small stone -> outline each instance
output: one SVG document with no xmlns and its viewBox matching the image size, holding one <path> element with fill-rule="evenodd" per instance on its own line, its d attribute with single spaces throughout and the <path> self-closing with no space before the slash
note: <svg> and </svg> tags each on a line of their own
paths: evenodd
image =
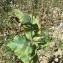
<svg viewBox="0 0 63 63">
<path fill-rule="evenodd" d="M 57 58 L 55 58 L 54 61 L 57 62 L 60 60 Z"/>
<path fill-rule="evenodd" d="M 52 63 L 54 63 L 53 61 Z"/>
</svg>

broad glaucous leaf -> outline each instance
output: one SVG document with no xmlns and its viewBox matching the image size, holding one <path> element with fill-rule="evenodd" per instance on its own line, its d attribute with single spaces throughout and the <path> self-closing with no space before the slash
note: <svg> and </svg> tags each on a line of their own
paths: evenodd
<svg viewBox="0 0 63 63">
<path fill-rule="evenodd" d="M 31 19 L 30 16 L 22 12 L 18 9 L 14 9 L 13 12 L 16 17 L 20 19 L 18 20 L 23 24 L 27 23 L 31 23 Z"/>
<path fill-rule="evenodd" d="M 11 48 L 12 51 L 14 51 L 15 55 L 25 63 L 29 63 L 29 62 L 31 59 L 32 47 L 30 46 L 30 42 L 26 40 L 26 37 L 24 36 L 15 36 L 13 41 L 8 43 L 7 45 L 10 49 Z"/>
<path fill-rule="evenodd" d="M 23 24 L 29 23 L 36 24 L 39 26 L 39 21 L 38 17 L 32 16 L 32 14 L 26 14 L 19 10 L 19 9 L 15 9 L 14 8 L 13 13 L 18 19 L 19 17 L 19 21 Z"/>
</svg>

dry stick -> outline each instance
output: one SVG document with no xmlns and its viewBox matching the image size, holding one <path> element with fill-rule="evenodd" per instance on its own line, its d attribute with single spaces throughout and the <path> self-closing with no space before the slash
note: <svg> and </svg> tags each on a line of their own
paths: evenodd
<svg viewBox="0 0 63 63">
<path fill-rule="evenodd" d="M 40 12 L 43 13 L 42 15 L 43 16 L 39 18 L 43 20 L 44 9 L 43 6 L 44 8 L 44 3 L 43 5 L 44 1 L 45 0 L 41 0 L 41 8 Z M 41 25 L 40 29 L 41 27 L 41 37 L 42 35 L 42 23 L 40 21 L 40 27 Z"/>
<path fill-rule="evenodd" d="M 6 38 L 7 36 L 6 32 L 7 34 L 7 25 L 5 25 L 4 37 L 5 37 L 4 40 L 5 41 L 8 39 Z M 8 7 L 7 10 L 6 21 L 8 18 Z M 7 2 L 6 5 L 8 6 Z M 7 0 L 7 1 L 8 1 L 9 0 Z M 8 21 L 7 22 L 8 24 Z"/>
<path fill-rule="evenodd" d="M 21 3 L 22 5 L 22 0 L 20 0 L 20 10 L 22 10 L 22 6 Z"/>
<path fill-rule="evenodd" d="M 54 0 L 52 0 L 51 5 L 49 6 L 50 10 L 53 6 Z M 51 18 L 52 22 L 53 20 L 52 16 L 53 18 L 53 12 Z"/>
<path fill-rule="evenodd" d="M 34 0 L 32 0 L 32 8 L 31 6 L 32 14 L 32 19 L 30 20 L 33 20 L 34 10 L 34 5 L 33 4 Z M 31 28 L 31 44 L 33 42 L 32 37 L 32 25 Z"/>
</svg>

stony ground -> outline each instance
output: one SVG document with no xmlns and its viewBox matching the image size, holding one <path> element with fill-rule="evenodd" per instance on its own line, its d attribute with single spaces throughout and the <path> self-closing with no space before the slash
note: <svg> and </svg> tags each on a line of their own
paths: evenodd
<svg viewBox="0 0 63 63">
<path fill-rule="evenodd" d="M 39 63 L 63 63 L 63 44 L 62 46 L 63 42 L 63 23 L 61 22 L 58 26 L 50 28 L 50 29 L 54 31 L 50 33 L 53 35 L 51 36 L 55 39 L 47 45 L 49 46 L 43 49 L 39 50 L 38 54 L 39 58 Z"/>
</svg>

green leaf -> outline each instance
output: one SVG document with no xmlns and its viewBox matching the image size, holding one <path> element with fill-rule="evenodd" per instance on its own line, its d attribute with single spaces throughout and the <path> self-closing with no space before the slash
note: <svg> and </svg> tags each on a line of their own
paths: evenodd
<svg viewBox="0 0 63 63">
<path fill-rule="evenodd" d="M 40 27 L 39 18 L 34 16 L 31 15 L 33 14 L 29 15 L 31 19 L 31 23 L 33 24 L 37 24 L 40 29 Z"/>
<path fill-rule="evenodd" d="M 23 44 L 27 43 L 26 40 L 25 36 L 15 36 L 13 41 L 19 44 Z"/>
<path fill-rule="evenodd" d="M 17 46 L 17 44 L 16 43 L 10 42 L 7 46 L 12 49 L 13 52 L 16 48 Z"/>
<path fill-rule="evenodd" d="M 33 40 L 38 42 L 39 41 L 40 41 L 42 37 L 38 36 L 39 37 L 34 37 Z"/>
<path fill-rule="evenodd" d="M 28 23 L 29 22 L 30 24 L 31 20 L 30 16 L 22 12 L 18 9 L 14 9 L 13 12 L 18 19 L 19 17 L 19 21 L 23 24 Z"/>
<path fill-rule="evenodd" d="M 12 51 L 14 51 L 15 55 L 25 63 L 29 63 L 31 59 L 32 47 L 30 46 L 30 42 L 26 40 L 25 36 L 15 36 L 13 41 L 10 42 L 6 45 L 10 48 L 11 48 Z"/>
<path fill-rule="evenodd" d="M 35 34 L 34 31 L 30 31 L 25 33 L 27 38 L 27 39 L 31 40 L 31 39 L 34 35 Z"/>
<path fill-rule="evenodd" d="M 19 21 L 23 24 L 29 23 L 36 24 L 39 26 L 39 19 L 37 17 L 36 19 L 34 15 L 33 17 L 31 13 L 31 15 L 23 13 L 23 12 L 18 9 L 14 9 L 13 12 L 14 15 L 18 18 L 19 18 Z"/>
</svg>

